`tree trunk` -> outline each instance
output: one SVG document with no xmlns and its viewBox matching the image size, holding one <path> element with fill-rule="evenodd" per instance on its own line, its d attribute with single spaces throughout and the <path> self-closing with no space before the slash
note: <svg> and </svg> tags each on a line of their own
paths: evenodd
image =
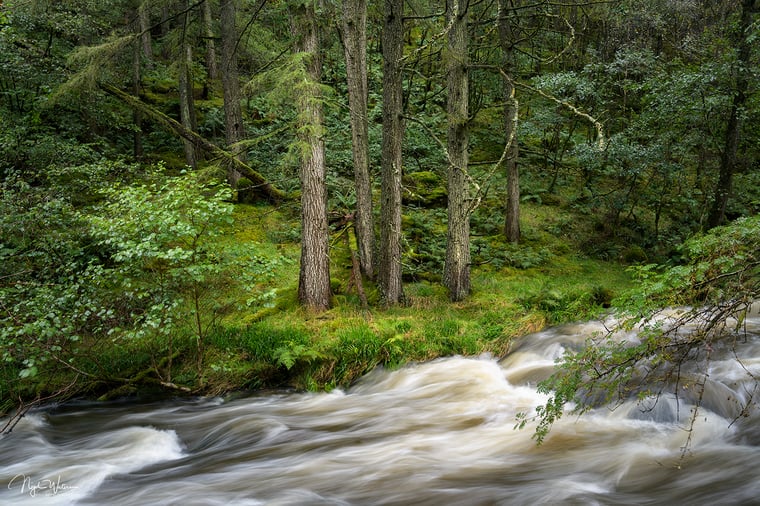
<svg viewBox="0 0 760 506">
<path fill-rule="evenodd" d="M 356 200 L 356 211 L 354 221 L 361 271 L 363 275 L 370 279 L 374 278 L 375 237 L 373 223 L 373 209 L 371 176 L 369 166 L 369 153 L 367 103 L 368 99 L 366 44 L 367 0 L 343 0 L 343 33 L 352 138 Z"/>
<path fill-rule="evenodd" d="M 239 78 L 236 48 L 238 33 L 236 27 L 236 7 L 235 0 L 222 0 L 220 7 L 220 18 L 222 51 L 221 55 L 222 65 L 221 73 L 224 99 L 225 129 L 225 138 L 228 150 L 242 162 L 246 161 L 245 151 L 236 144 L 245 139 L 245 133 L 242 116 Z M 227 181 L 235 189 L 241 176 L 233 165 L 229 165 L 227 171 Z"/>
<path fill-rule="evenodd" d="M 142 158 L 144 154 L 142 138 L 142 112 L 134 108 L 133 113 L 133 120 L 135 127 L 133 138 L 133 151 L 134 157 L 138 160 Z M 132 89 L 134 95 L 139 97 L 141 78 L 141 59 L 142 47 L 137 40 L 134 45 L 133 56 Z"/>
<path fill-rule="evenodd" d="M 403 0 L 385 0 L 384 15 L 384 25 L 382 34 L 383 70 L 383 122 L 381 176 L 381 222 L 379 282 L 385 304 L 393 305 L 402 303 L 404 298 L 402 280 L 401 255 L 401 190 L 403 122 L 402 64 L 403 48 Z"/>
<path fill-rule="evenodd" d="M 213 26 L 213 18 L 210 0 L 204 0 L 202 7 L 205 44 L 206 52 L 205 58 L 207 75 L 204 85 L 203 95 L 206 99 L 209 97 L 213 83 L 219 76 L 216 54 L 216 47 Z"/>
<path fill-rule="evenodd" d="M 517 160 L 518 156 L 518 143 L 514 137 L 510 148 L 508 156 L 505 162 L 506 166 L 507 180 L 507 192 L 504 233 L 508 242 L 515 244 L 519 243 L 521 238 L 520 219 L 520 197 L 519 172 Z M 507 124 L 513 125 L 512 118 L 516 116 L 517 112 L 515 107 L 505 106 L 505 117 Z M 507 129 L 508 136 L 514 127 L 510 125 Z"/>
<path fill-rule="evenodd" d="M 504 111 L 506 151 L 507 156 L 504 162 L 507 176 L 507 191 L 504 232 L 506 239 L 511 243 L 518 243 L 521 237 L 520 224 L 520 195 L 518 161 L 519 152 L 516 134 L 518 115 L 518 110 L 514 84 L 512 78 L 514 56 L 512 46 L 514 39 L 508 16 L 508 0 L 500 0 L 498 28 L 500 44 L 502 48 L 503 56 L 502 71 L 505 100 Z"/>
<path fill-rule="evenodd" d="M 735 64 L 736 81 L 734 94 L 724 140 L 724 147 L 721 157 L 718 181 L 714 196 L 713 203 L 708 219 L 707 228 L 719 227 L 724 221 L 726 208 L 732 189 L 733 175 L 736 169 L 738 148 L 741 134 L 741 121 L 739 116 L 747 101 L 747 92 L 749 83 L 750 53 L 750 45 L 747 39 L 749 29 L 752 23 L 752 12 L 755 0 L 743 0 L 740 24 L 732 39 L 733 45 L 738 51 L 737 60 Z"/>
<path fill-rule="evenodd" d="M 140 27 L 142 52 L 147 62 L 151 62 L 153 56 L 152 49 L 151 34 L 149 29 L 150 27 L 150 19 L 147 5 L 143 2 L 138 9 L 139 25 Z"/>
<path fill-rule="evenodd" d="M 170 16 L 170 7 L 167 3 L 161 6 L 161 16 L 160 35 L 162 39 L 169 34 L 171 28 L 169 20 Z M 168 47 L 167 45 L 163 47 Z"/>
<path fill-rule="evenodd" d="M 181 17 L 182 28 L 178 72 L 178 80 L 180 111 L 180 121 L 185 128 L 191 131 L 196 131 L 196 124 L 193 91 L 193 80 L 191 75 L 192 55 L 192 48 L 189 39 L 188 28 L 189 16 L 186 11 Z M 195 169 L 197 168 L 197 153 L 194 144 L 186 140 L 184 143 L 184 152 L 187 165 Z M 187 0 L 183 0 L 181 7 L 185 12 L 189 6 Z"/>
<path fill-rule="evenodd" d="M 468 158 L 468 146 L 469 142 L 468 119 L 469 110 L 468 55 L 467 8 L 459 4 L 459 0 L 447 0 L 447 16 L 450 27 L 447 38 L 446 68 L 447 72 L 447 109 L 448 127 L 447 140 L 448 162 L 448 217 L 446 257 L 443 280 L 452 301 L 464 300 L 470 292 L 470 219 L 471 207 L 469 191 Z"/>
<path fill-rule="evenodd" d="M 305 80 L 296 89 L 296 104 L 298 111 L 298 137 L 304 146 L 301 156 L 301 169 L 302 243 L 298 295 L 302 306 L 315 311 L 323 311 L 330 307 L 330 283 L 329 234 L 327 214 L 326 172 L 322 129 L 323 121 L 322 102 L 319 84 L 321 79 L 320 39 L 314 7 L 310 4 L 294 6 L 293 21 L 293 32 L 297 38 L 294 51 L 307 53 Z"/>
</svg>

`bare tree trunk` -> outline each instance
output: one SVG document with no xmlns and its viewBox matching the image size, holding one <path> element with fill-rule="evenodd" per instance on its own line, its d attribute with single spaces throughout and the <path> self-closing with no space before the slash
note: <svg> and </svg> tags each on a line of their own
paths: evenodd
<svg viewBox="0 0 760 506">
<path fill-rule="evenodd" d="M 471 208 L 468 175 L 468 148 L 469 140 L 468 117 L 469 112 L 468 101 L 469 94 L 468 71 L 468 42 L 467 21 L 468 15 L 466 6 L 460 5 L 459 0 L 447 0 L 447 16 L 450 29 L 447 36 L 447 53 L 445 58 L 447 70 L 447 108 L 448 128 L 447 141 L 448 163 L 448 217 L 446 257 L 443 280 L 452 301 L 461 301 L 470 294 L 470 220 Z"/>
<path fill-rule="evenodd" d="M 219 74 L 216 55 L 216 47 L 213 26 L 213 18 L 210 0 L 204 0 L 202 7 L 205 44 L 206 48 L 206 56 L 205 58 L 207 74 L 203 92 L 204 99 L 209 97 L 213 82 L 217 79 Z"/>
<path fill-rule="evenodd" d="M 144 154 L 142 138 L 142 112 L 134 108 L 133 113 L 133 120 L 135 127 L 133 141 L 133 154 L 136 159 L 141 159 Z M 134 46 L 133 55 L 132 90 L 134 96 L 139 96 L 141 79 L 141 57 L 142 49 L 140 44 L 137 41 Z"/>
<path fill-rule="evenodd" d="M 235 0 L 222 0 L 220 7 L 220 18 L 222 50 L 221 54 L 222 66 L 221 72 L 224 100 L 225 126 L 225 138 L 228 149 L 242 162 L 246 161 L 245 151 L 236 144 L 245 139 L 245 131 L 242 116 L 239 78 L 236 47 L 238 33 L 236 27 L 236 7 Z M 241 176 L 234 166 L 229 165 L 227 171 L 227 181 L 235 189 Z"/>
<path fill-rule="evenodd" d="M 506 239 L 511 243 L 518 243 L 521 237 L 520 222 L 520 195 L 518 161 L 519 151 L 516 133 L 518 114 L 517 102 L 515 96 L 515 89 L 512 79 L 512 63 L 514 59 L 512 47 L 514 39 L 509 21 L 507 0 L 500 0 L 498 28 L 503 57 L 502 71 L 505 97 L 504 114 L 506 143 L 508 143 L 505 163 L 507 178 L 507 193 L 504 231 Z"/>
<path fill-rule="evenodd" d="M 383 114 L 381 204 L 381 224 L 379 282 L 385 304 L 390 305 L 401 304 L 404 299 L 402 280 L 401 255 L 401 191 L 403 120 L 402 58 L 403 54 L 403 0 L 385 0 L 384 15 L 384 25 L 382 34 L 383 70 Z"/>
<path fill-rule="evenodd" d="M 184 128 L 192 131 L 196 131 L 196 122 L 193 91 L 193 81 L 191 73 L 192 57 L 192 48 L 189 39 L 188 29 L 189 19 L 188 13 L 186 11 L 181 18 L 182 28 L 178 72 L 178 81 L 180 108 L 180 120 Z M 193 143 L 186 140 L 184 144 L 185 157 L 187 165 L 195 169 L 197 168 L 197 152 Z M 184 11 L 188 9 L 188 0 L 183 0 L 181 7 Z"/>
<path fill-rule="evenodd" d="M 153 56 L 152 49 L 151 34 L 149 30 L 150 24 L 150 19 L 148 9 L 146 3 L 142 3 L 138 9 L 138 13 L 141 38 L 142 51 L 145 58 L 149 63 Z"/>
<path fill-rule="evenodd" d="M 171 29 L 170 14 L 170 10 L 171 6 L 168 1 L 161 6 L 161 15 L 160 36 L 163 40 L 169 33 Z M 169 58 L 169 45 L 163 43 L 161 53 L 164 58 Z"/>
<path fill-rule="evenodd" d="M 370 279 L 374 278 L 375 237 L 373 223 L 372 183 L 369 167 L 369 152 L 367 107 L 368 96 L 366 46 L 367 0 L 343 0 L 343 33 L 352 138 L 356 199 L 356 211 L 354 221 L 361 271 L 363 275 Z"/>
<path fill-rule="evenodd" d="M 301 169 L 302 243 L 298 295 L 302 305 L 316 312 L 329 309 L 331 292 L 330 285 L 329 233 L 327 215 L 326 170 L 322 132 L 323 116 L 319 84 L 321 79 L 320 38 L 313 3 L 294 7 L 293 20 L 293 31 L 298 39 L 295 46 L 295 51 L 306 53 L 306 80 L 295 90 L 299 119 L 298 136 L 307 147 L 302 150 Z"/>
<path fill-rule="evenodd" d="M 741 132 L 740 112 L 746 104 L 749 81 L 748 74 L 750 66 L 750 46 L 747 40 L 748 32 L 753 20 L 753 7 L 756 0 L 743 0 L 740 24 L 737 31 L 732 38 L 733 46 L 738 49 L 737 61 L 735 65 L 736 83 L 729 119 L 726 130 L 724 142 L 724 147 L 721 158 L 718 183 L 715 191 L 713 203 L 708 219 L 707 228 L 714 228 L 724 223 L 726 207 L 732 190 L 732 182 L 737 163 L 737 155 Z"/>
<path fill-rule="evenodd" d="M 504 233 L 507 240 L 511 243 L 515 244 L 519 243 L 521 238 L 520 219 L 520 197 L 519 172 L 517 160 L 519 151 L 517 139 L 513 135 L 513 140 L 505 163 L 507 176 L 507 191 Z M 505 106 L 505 120 L 506 124 L 511 125 L 506 129 L 509 136 L 514 128 L 513 118 L 516 118 L 517 112 L 516 108 L 513 104 L 512 106 Z"/>
</svg>

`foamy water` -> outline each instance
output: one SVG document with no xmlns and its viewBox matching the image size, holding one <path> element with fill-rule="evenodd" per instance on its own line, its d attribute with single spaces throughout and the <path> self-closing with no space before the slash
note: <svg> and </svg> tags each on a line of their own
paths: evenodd
<svg viewBox="0 0 760 506">
<path fill-rule="evenodd" d="M 741 345 L 742 366 L 728 354 L 713 361 L 704 404 L 691 435 L 691 451 L 682 459 L 691 407 L 665 395 L 652 404 L 629 401 L 613 409 L 604 406 L 580 418 L 569 416 L 558 422 L 542 446 L 536 447 L 531 429 L 514 430 L 517 412 L 529 412 L 547 399 L 535 389 L 565 349 L 579 347 L 600 325 L 594 323 L 556 328 L 524 338 L 507 359 L 454 357 L 392 371 L 376 370 L 349 390 L 326 393 L 275 393 L 232 400 L 202 399 L 151 404 L 83 404 L 38 411 L 22 420 L 12 434 L 0 440 L 0 504 L 6 505 L 331 505 L 420 504 L 424 505 L 647 504 L 760 504 L 760 439 L 756 414 L 732 423 L 740 404 L 749 400 L 753 383 L 747 372 L 760 368 L 760 342 L 753 339 Z"/>
</svg>

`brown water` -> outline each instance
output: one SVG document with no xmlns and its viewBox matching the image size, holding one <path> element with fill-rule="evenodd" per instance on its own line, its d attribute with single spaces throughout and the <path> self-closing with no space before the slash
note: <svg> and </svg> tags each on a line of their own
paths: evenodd
<svg viewBox="0 0 760 506">
<path fill-rule="evenodd" d="M 681 460 L 690 406 L 677 405 L 674 399 L 662 399 L 651 411 L 633 401 L 613 409 L 601 408 L 581 418 L 569 416 L 556 425 L 542 447 L 536 447 L 529 429 L 514 431 L 516 413 L 533 409 L 545 399 L 533 386 L 552 369 L 554 360 L 567 346 L 577 346 L 601 326 L 593 323 L 560 327 L 526 337 L 507 359 L 453 357 L 394 371 L 377 370 L 349 390 L 326 393 L 271 393 L 232 400 L 202 399 L 151 404 L 72 404 L 38 411 L 24 418 L 11 435 L 0 439 L 0 504 L 5 505 L 413 505 L 533 505 L 760 504 L 760 431 L 756 414 L 732 424 L 739 403 L 746 401 L 753 385 L 747 372 L 760 373 L 760 336 L 739 347 L 745 370 L 729 355 L 713 362 L 705 402 L 692 437 L 692 450 Z M 754 333 L 760 335 L 760 319 L 754 318 Z"/>
</svg>

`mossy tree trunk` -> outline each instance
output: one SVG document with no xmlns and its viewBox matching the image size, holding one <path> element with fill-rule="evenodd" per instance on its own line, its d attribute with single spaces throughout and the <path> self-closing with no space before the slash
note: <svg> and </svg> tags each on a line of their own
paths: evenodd
<svg viewBox="0 0 760 506">
<path fill-rule="evenodd" d="M 499 39 L 503 54 L 502 71 L 505 101 L 504 105 L 505 139 L 507 146 L 507 155 L 504 161 L 507 178 L 507 190 L 504 231 L 506 239 L 511 243 L 518 243 L 521 237 L 520 222 L 520 194 L 518 160 L 519 153 L 518 142 L 516 134 L 518 113 L 518 109 L 513 80 L 514 45 L 515 39 L 511 25 L 509 13 L 514 9 L 514 3 L 506 0 L 499 0 L 498 25 Z"/>
<path fill-rule="evenodd" d="M 135 41 L 133 50 L 132 73 L 132 91 L 135 96 L 139 96 L 141 84 L 142 56 L 144 49 L 142 37 Z M 135 158 L 139 160 L 143 157 L 144 153 L 142 133 L 142 112 L 135 109 L 133 111 L 133 120 L 135 127 L 133 135 L 133 154 Z M 139 9 L 139 22 L 136 26 L 137 33 L 142 32 L 143 22 L 143 18 L 142 14 L 145 10 L 142 6 Z"/>
<path fill-rule="evenodd" d="M 469 133 L 468 122 L 469 109 L 468 104 L 469 91 L 468 72 L 468 33 L 467 28 L 468 10 L 466 4 L 460 4 L 460 0 L 447 0 L 447 14 L 449 29 L 447 40 L 446 66 L 447 76 L 447 107 L 448 129 L 447 137 L 448 167 L 448 204 L 447 213 L 448 219 L 446 256 L 443 279 L 452 301 L 461 301 L 470 294 L 470 223 L 471 205 L 469 191 L 468 158 Z"/>
<path fill-rule="evenodd" d="M 216 44 L 213 27 L 213 18 L 211 0 L 204 0 L 202 8 L 204 35 L 204 40 L 206 52 L 205 61 L 207 75 L 204 85 L 203 96 L 206 100 L 210 96 L 213 83 L 218 77 L 219 73 L 218 68 L 216 52 Z"/>
<path fill-rule="evenodd" d="M 238 63 L 236 49 L 238 34 L 236 27 L 236 0 L 222 0 L 220 7 L 221 51 L 221 75 L 224 99 L 225 139 L 228 149 L 241 163 L 246 161 L 245 151 L 239 147 L 238 143 L 246 138 L 242 117 Z M 235 189 L 241 176 L 239 171 L 230 163 L 227 169 L 227 181 Z"/>
<path fill-rule="evenodd" d="M 373 223 L 372 185 L 369 164 L 368 118 L 367 50 L 366 46 L 367 0 L 344 0 L 343 5 L 343 35 L 352 140 L 356 201 L 356 209 L 354 221 L 361 273 L 369 279 L 374 279 L 374 269 L 375 237 Z"/>
<path fill-rule="evenodd" d="M 298 294 L 300 303 L 309 310 L 318 311 L 329 309 L 331 293 L 330 284 L 329 234 L 327 214 L 326 170 L 324 149 L 322 97 L 320 91 L 321 68 L 319 28 L 313 3 L 308 2 L 293 6 L 292 18 L 293 32 L 297 39 L 294 48 L 297 53 L 305 53 L 306 76 L 302 83 L 295 89 L 298 114 L 298 135 L 301 146 L 301 178 L 302 241 Z"/>
<path fill-rule="evenodd" d="M 151 61 L 153 57 L 152 44 L 152 40 L 150 28 L 151 25 L 150 14 L 146 3 L 142 3 L 138 8 L 138 15 L 140 31 L 140 41 L 143 54 L 147 62 Z"/>
<path fill-rule="evenodd" d="M 286 198 L 285 193 L 275 187 L 264 178 L 264 176 L 226 151 L 194 132 L 185 128 L 181 123 L 139 100 L 138 98 L 128 94 L 107 83 L 99 83 L 100 88 L 121 100 L 132 108 L 140 111 L 144 116 L 152 119 L 186 141 L 193 143 L 196 149 L 222 159 L 233 165 L 243 176 L 251 180 L 254 186 L 254 193 L 264 199 L 274 202 L 280 202 Z"/>
<path fill-rule="evenodd" d="M 393 305 L 402 303 L 404 298 L 402 279 L 401 252 L 401 194 L 403 119 L 402 69 L 403 43 L 403 0 L 384 0 L 384 23 L 381 40 L 383 56 L 383 121 L 381 173 L 381 217 L 379 282 L 385 304 Z"/>
<path fill-rule="evenodd" d="M 181 18 L 181 40 L 178 58 L 178 86 L 180 106 L 180 123 L 188 130 L 195 132 L 197 129 L 193 91 L 193 80 L 191 72 L 192 64 L 192 47 L 188 31 L 189 25 L 189 0 L 182 0 L 181 7 L 184 12 Z M 194 144 L 186 140 L 183 142 L 186 164 L 196 170 L 198 154 Z"/>
</svg>

